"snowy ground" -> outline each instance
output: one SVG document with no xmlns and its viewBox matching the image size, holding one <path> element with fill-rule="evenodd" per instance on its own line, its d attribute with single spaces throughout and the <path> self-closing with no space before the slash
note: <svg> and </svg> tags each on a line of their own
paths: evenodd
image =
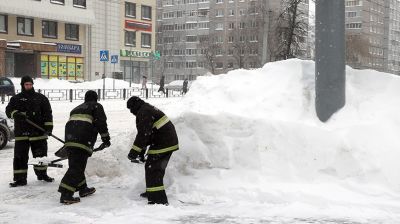
<svg viewBox="0 0 400 224">
<path fill-rule="evenodd" d="M 347 70 L 347 105 L 327 123 L 322 123 L 315 117 L 314 104 L 314 63 L 309 61 L 290 60 L 281 62 L 267 64 L 264 68 L 250 71 L 238 70 L 226 75 L 199 78 L 184 98 L 166 99 L 149 99 L 149 101 L 167 113 L 176 126 L 180 142 L 180 150 L 174 153 L 167 169 L 165 180 L 170 206 L 150 206 L 138 196 L 145 189 L 143 165 L 133 164 L 126 158 L 136 132 L 134 117 L 126 108 L 124 101 L 102 101 L 106 111 L 113 145 L 108 149 L 94 154 L 89 160 L 86 174 L 89 185 L 98 188 L 95 195 L 82 199 L 80 203 L 68 206 L 59 204 L 58 183 L 67 169 L 49 168 L 49 174 L 56 178 L 56 182 L 48 184 L 36 181 L 31 166 L 29 170 L 28 186 L 12 189 L 7 186 L 12 179 L 13 142 L 0 152 L 0 223 L 238 223 L 400 223 L 400 162 L 400 142 L 397 136 L 400 131 L 400 89 L 400 77 L 372 71 Z M 62 137 L 69 112 L 80 102 L 51 102 L 54 111 L 55 135 Z M 62 145 L 52 138 L 49 142 L 49 157 L 54 158 L 53 153 Z"/>
</svg>

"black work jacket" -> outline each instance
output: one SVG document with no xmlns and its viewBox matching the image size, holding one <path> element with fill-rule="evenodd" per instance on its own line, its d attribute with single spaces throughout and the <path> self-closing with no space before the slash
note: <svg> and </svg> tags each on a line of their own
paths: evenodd
<svg viewBox="0 0 400 224">
<path fill-rule="evenodd" d="M 107 118 L 104 111 L 102 105 L 96 102 L 86 102 L 81 104 L 75 108 L 70 112 L 70 117 L 65 127 L 65 146 L 70 147 L 74 147 L 82 149 L 86 151 L 90 156 L 93 152 L 93 147 L 96 141 L 98 133 L 103 137 L 109 136 L 107 125 Z"/>
<path fill-rule="evenodd" d="M 150 146 L 147 152 L 148 155 L 162 154 L 163 153 L 174 151 L 179 149 L 178 139 L 174 125 L 172 123 L 164 113 L 155 107 L 150 105 L 146 103 L 144 103 L 139 109 L 136 114 L 136 121 L 137 133 L 132 149 L 137 151 L 140 153 L 145 153 L 141 150 L 145 150 L 147 146 Z"/>
<path fill-rule="evenodd" d="M 26 114 L 27 118 L 49 132 L 53 129 L 53 122 L 52 111 L 51 106 L 47 97 L 40 93 L 35 92 L 33 88 L 32 91 L 23 91 L 12 97 L 11 98 L 6 108 L 6 113 L 8 117 L 13 119 L 15 124 L 15 131 L 16 141 L 21 140 L 34 140 L 47 139 L 47 138 L 42 131 L 23 120 L 14 119 L 14 116 L 16 112 L 21 112 Z"/>
</svg>

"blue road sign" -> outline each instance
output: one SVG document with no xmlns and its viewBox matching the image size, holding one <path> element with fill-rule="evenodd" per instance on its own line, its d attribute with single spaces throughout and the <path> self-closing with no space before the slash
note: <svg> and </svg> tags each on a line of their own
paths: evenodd
<svg viewBox="0 0 400 224">
<path fill-rule="evenodd" d="M 118 55 L 111 55 L 111 63 L 116 64 L 114 63 L 118 63 Z"/>
<path fill-rule="evenodd" d="M 107 50 L 100 50 L 100 61 L 103 62 L 109 61 L 109 51 Z"/>
</svg>

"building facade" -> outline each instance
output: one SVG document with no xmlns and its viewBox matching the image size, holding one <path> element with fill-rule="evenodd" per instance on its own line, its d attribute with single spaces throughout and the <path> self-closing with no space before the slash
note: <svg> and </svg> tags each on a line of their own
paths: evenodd
<svg viewBox="0 0 400 224">
<path fill-rule="evenodd" d="M 358 44 L 352 40 L 347 44 L 347 48 L 351 50 L 356 56 L 352 58 L 348 58 L 348 64 L 354 68 L 365 69 L 371 69 L 396 74 L 400 74 L 400 2 L 392 0 L 346 0 L 346 39 L 348 40 L 358 35 L 358 40 L 363 44 Z"/>
<path fill-rule="evenodd" d="M 158 76 L 165 76 L 167 81 L 187 79 L 192 80 L 209 72 L 213 74 L 221 74 L 237 68 L 244 68 L 248 69 L 261 67 L 265 63 L 271 60 L 268 46 L 270 37 L 269 33 L 273 31 L 273 23 L 286 1 L 236 0 L 157 0 L 157 50 L 161 52 L 161 59 L 158 63 L 156 72 Z M 308 1 L 303 1 L 299 7 L 305 15 L 304 19 L 308 24 Z M 304 43 L 304 53 L 307 48 L 306 33 Z"/>
<path fill-rule="evenodd" d="M 156 0 L 125 0 L 120 6 L 119 28 L 120 27 L 119 33 L 120 35 L 119 43 L 120 69 L 122 73 L 122 78 L 126 81 L 137 83 L 141 81 L 144 76 L 149 80 L 153 80 L 154 62 L 158 55 L 155 51 L 155 32 L 156 10 Z"/>
<path fill-rule="evenodd" d="M 92 9 L 93 1 L 79 0 L 21 0 L 17 1 L 7 0 L 2 0 L 0 3 L 0 40 L 0 76 L 11 76 L 20 77 L 24 75 L 31 75 L 32 77 L 51 78 L 57 78 L 71 80 L 84 80 L 88 74 L 89 62 L 88 58 L 89 52 L 86 44 L 89 42 L 87 34 L 88 27 L 94 22 L 94 14 Z"/>
</svg>

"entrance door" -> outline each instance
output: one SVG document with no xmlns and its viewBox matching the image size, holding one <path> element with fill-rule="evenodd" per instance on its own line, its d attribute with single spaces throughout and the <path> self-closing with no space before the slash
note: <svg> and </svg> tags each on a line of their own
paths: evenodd
<svg viewBox="0 0 400 224">
<path fill-rule="evenodd" d="M 28 75 L 32 77 L 37 77 L 35 64 L 35 60 L 34 54 L 16 53 L 15 54 L 15 60 L 14 65 L 15 65 L 14 69 L 15 73 L 14 76 L 17 77 L 21 77 L 25 75 Z"/>
</svg>

